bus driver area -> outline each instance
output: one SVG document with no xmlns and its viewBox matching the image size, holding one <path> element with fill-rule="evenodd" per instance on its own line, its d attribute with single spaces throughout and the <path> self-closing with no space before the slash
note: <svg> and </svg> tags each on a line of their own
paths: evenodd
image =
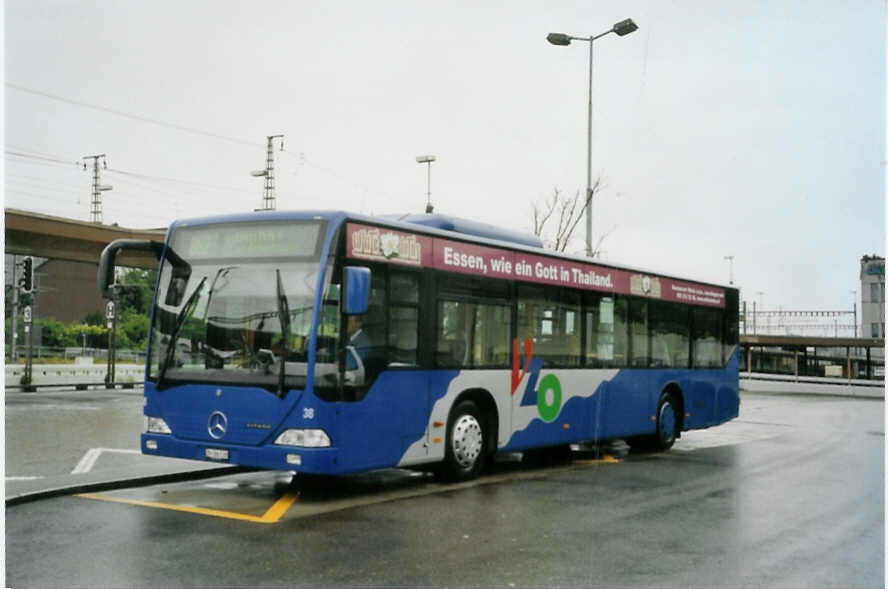
<svg viewBox="0 0 888 589">
<path fill-rule="evenodd" d="M 603 448 L 574 447 L 570 454 L 543 456 L 516 453 L 499 456 L 488 474 L 472 481 L 445 484 L 438 481 L 432 473 L 400 469 L 388 469 L 344 476 L 315 476 L 282 471 L 258 471 L 216 478 L 76 495 L 84 499 L 115 504 L 122 508 L 143 508 L 175 511 L 183 514 L 236 520 L 248 523 L 269 524 L 319 515 L 356 507 L 429 495 L 482 485 L 499 484 L 546 477 L 567 470 L 617 464 L 626 456 L 629 447 L 618 442 Z"/>
</svg>

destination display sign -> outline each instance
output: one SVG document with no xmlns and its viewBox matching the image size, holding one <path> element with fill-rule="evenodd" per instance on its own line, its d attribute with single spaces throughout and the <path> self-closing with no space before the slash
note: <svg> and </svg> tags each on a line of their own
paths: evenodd
<svg viewBox="0 0 888 589">
<path fill-rule="evenodd" d="M 203 225 L 193 227 L 183 226 L 176 229 L 172 237 L 171 246 L 176 253 L 187 260 L 204 260 L 237 258 L 300 257 L 317 256 L 320 247 L 322 231 L 321 223 L 316 221 L 295 223 L 291 222 L 267 222 L 261 222 Z"/>
<path fill-rule="evenodd" d="M 628 294 L 669 301 L 723 308 L 725 304 L 725 292 L 722 288 L 597 265 L 454 241 L 349 222 L 347 226 L 347 257 L 352 258 L 419 267 L 428 267 L 465 274 L 621 294 Z"/>
</svg>

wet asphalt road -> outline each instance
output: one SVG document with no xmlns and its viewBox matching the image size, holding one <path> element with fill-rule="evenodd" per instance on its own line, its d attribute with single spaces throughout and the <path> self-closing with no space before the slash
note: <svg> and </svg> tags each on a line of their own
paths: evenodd
<svg viewBox="0 0 888 589">
<path fill-rule="evenodd" d="M 33 393 L 6 390 L 5 395 L 6 427 L 6 476 L 16 478 L 41 478 L 70 474 L 91 448 L 103 448 L 119 450 L 116 454 L 124 454 L 128 451 L 139 452 L 142 427 L 143 394 L 141 389 L 93 389 L 85 391 L 69 390 L 43 390 Z M 95 467 L 113 468 L 113 461 L 104 460 Z"/>
<path fill-rule="evenodd" d="M 322 480 L 288 486 L 285 478 L 266 485 L 221 480 L 184 489 L 172 487 L 130 491 L 158 497 L 185 497 L 188 504 L 220 502 L 220 508 L 244 511 L 256 508 L 256 493 L 267 493 L 268 503 L 288 492 L 299 497 L 277 523 L 267 524 L 67 496 L 7 508 L 7 584 L 14 587 L 111 586 L 486 586 L 509 587 L 595 586 L 668 587 L 882 587 L 884 582 L 884 402 L 826 397 L 744 395 L 740 420 L 710 430 L 689 433 L 666 454 L 627 454 L 623 445 L 612 447 L 620 462 L 596 462 L 581 454 L 575 462 L 536 469 L 509 462 L 471 485 L 445 486 L 421 477 L 398 477 L 390 472 L 357 479 Z"/>
</svg>

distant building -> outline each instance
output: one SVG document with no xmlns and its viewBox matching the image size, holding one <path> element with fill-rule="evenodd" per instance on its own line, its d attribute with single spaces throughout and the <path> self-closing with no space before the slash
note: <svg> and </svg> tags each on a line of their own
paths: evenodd
<svg viewBox="0 0 888 589">
<path fill-rule="evenodd" d="M 885 258 L 875 255 L 870 256 L 862 256 L 860 264 L 860 277 L 861 283 L 860 287 L 861 299 L 860 324 L 862 328 L 861 337 L 885 338 Z"/>
<path fill-rule="evenodd" d="M 36 314 L 42 318 L 51 317 L 66 323 L 83 320 L 89 314 L 98 312 L 104 315 L 105 301 L 99 291 L 97 283 L 97 264 L 49 259 L 36 266 Z"/>
</svg>

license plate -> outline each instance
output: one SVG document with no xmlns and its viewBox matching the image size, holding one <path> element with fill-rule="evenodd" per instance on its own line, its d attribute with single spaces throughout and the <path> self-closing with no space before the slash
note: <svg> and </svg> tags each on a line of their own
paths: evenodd
<svg viewBox="0 0 888 589">
<path fill-rule="evenodd" d="M 228 460 L 229 456 L 229 451 L 225 449 L 205 448 L 205 454 L 206 458 L 213 460 Z"/>
</svg>

